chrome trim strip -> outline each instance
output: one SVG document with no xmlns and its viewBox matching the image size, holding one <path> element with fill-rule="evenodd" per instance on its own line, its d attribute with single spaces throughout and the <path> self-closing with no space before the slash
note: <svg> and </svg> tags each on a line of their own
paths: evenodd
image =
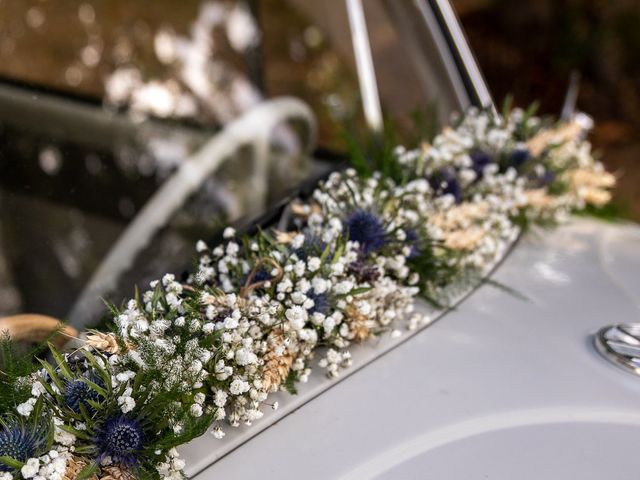
<svg viewBox="0 0 640 480">
<path fill-rule="evenodd" d="M 471 102 L 483 107 L 494 107 L 493 100 L 475 59 L 470 49 L 458 20 L 448 0 L 429 0 L 429 3 L 436 14 L 440 14 L 444 23 L 441 27 L 448 33 L 450 42 L 450 49 L 456 50 L 451 53 L 458 55 L 459 59 L 458 66 L 461 75 L 466 74 L 468 80 L 474 91 L 468 92 Z"/>
<path fill-rule="evenodd" d="M 441 59 L 454 90 L 458 104 L 461 110 L 466 110 L 473 102 L 466 89 L 464 80 L 454 58 L 450 47 L 444 34 L 443 28 L 434 12 L 427 2 L 420 0 L 415 0 L 415 6 L 420 12 L 428 30 L 435 44 Z"/>
</svg>

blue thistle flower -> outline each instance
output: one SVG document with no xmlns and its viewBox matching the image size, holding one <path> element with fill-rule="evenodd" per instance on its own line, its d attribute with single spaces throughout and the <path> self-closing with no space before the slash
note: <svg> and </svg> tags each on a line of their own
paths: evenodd
<svg viewBox="0 0 640 480">
<path fill-rule="evenodd" d="M 348 269 L 348 273 L 354 275 L 358 283 L 372 283 L 376 281 L 379 277 L 380 273 L 378 269 L 375 265 L 371 265 L 366 262 L 364 258 L 360 257 L 355 261 L 349 264 Z"/>
<path fill-rule="evenodd" d="M 546 171 L 541 174 L 532 173 L 529 177 L 535 187 L 538 188 L 546 187 L 555 181 L 556 177 L 555 173 L 551 171 Z"/>
<path fill-rule="evenodd" d="M 316 235 L 310 233 L 306 233 L 304 242 L 302 246 L 298 248 L 293 251 L 301 260 L 307 260 L 309 256 L 317 256 L 321 255 L 324 251 L 326 247 L 326 243 L 322 241 L 322 239 Z"/>
<path fill-rule="evenodd" d="M 47 437 L 47 429 L 42 425 L 30 425 L 24 424 L 18 421 L 12 421 L 8 423 L 3 423 L 0 432 L 0 456 L 5 456 L 23 462 L 33 457 L 39 456 L 46 445 Z M 8 472 L 14 469 L 0 461 L 0 472 Z"/>
<path fill-rule="evenodd" d="M 316 293 L 312 288 L 308 294 L 307 292 L 307 297 L 314 301 L 314 305 L 309 310 L 309 314 L 318 313 L 326 314 L 329 312 L 331 305 L 329 297 L 326 293 Z"/>
<path fill-rule="evenodd" d="M 99 453 L 98 457 L 100 461 L 108 456 L 110 456 L 113 462 L 127 467 L 134 465 L 137 461 L 137 457 L 143 447 L 144 433 L 139 421 L 123 416 L 111 417 L 105 422 L 97 433 L 95 443 Z"/>
<path fill-rule="evenodd" d="M 273 277 L 267 270 L 266 268 L 262 267 L 255 274 L 252 280 L 252 283 L 259 283 L 265 281 L 271 280 Z"/>
<path fill-rule="evenodd" d="M 476 150 L 471 153 L 470 157 L 472 161 L 472 168 L 476 175 L 476 179 L 479 180 L 483 178 L 485 168 L 494 162 L 493 158 L 487 153 L 481 150 Z"/>
<path fill-rule="evenodd" d="M 433 188 L 437 195 L 444 195 L 449 194 L 453 196 L 456 203 L 460 203 L 462 199 L 462 190 L 454 170 L 450 168 L 443 168 L 431 176 L 428 180 L 432 188 Z"/>
<path fill-rule="evenodd" d="M 271 280 L 273 277 L 266 267 L 262 266 L 255 273 L 251 281 L 251 285 Z M 245 285 L 250 274 L 244 274 L 240 280 L 241 285 Z"/>
<path fill-rule="evenodd" d="M 518 147 L 512 151 L 509 157 L 509 165 L 519 170 L 531 157 L 530 152 L 527 148 L 523 147 Z"/>
<path fill-rule="evenodd" d="M 90 387 L 86 382 L 81 379 L 75 379 L 66 383 L 63 395 L 65 405 L 75 413 L 80 413 L 81 409 L 81 405 L 90 412 L 94 409 L 89 405 L 88 400 L 96 401 L 96 402 L 101 400 L 101 395 Z M 102 380 L 96 377 L 90 379 L 101 387 Z"/>
<path fill-rule="evenodd" d="M 347 231 L 349 240 L 356 241 L 359 243 L 360 249 L 365 255 L 379 250 L 386 244 L 388 240 L 385 226 L 381 219 L 374 214 L 363 210 L 357 210 L 349 215 L 344 223 L 345 229 Z"/>
<path fill-rule="evenodd" d="M 418 233 L 415 229 L 410 228 L 405 230 L 406 240 L 405 238 L 406 243 L 411 247 L 410 252 L 407 258 L 415 258 L 420 254 L 421 250 L 420 239 Z"/>
</svg>

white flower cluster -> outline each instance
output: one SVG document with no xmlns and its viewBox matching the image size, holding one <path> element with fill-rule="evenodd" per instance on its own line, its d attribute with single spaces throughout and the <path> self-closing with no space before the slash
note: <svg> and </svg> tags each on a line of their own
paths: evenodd
<svg viewBox="0 0 640 480">
<path fill-rule="evenodd" d="M 87 337 L 87 350 L 100 353 L 92 361 L 105 370 L 118 416 L 142 409 L 139 400 L 161 395 L 171 398 L 164 417 L 174 434 L 181 435 L 199 421 L 213 422 L 212 436 L 224 438 L 223 419 L 232 426 L 247 425 L 262 417 L 265 406 L 275 409 L 278 403 L 267 403 L 268 394 L 308 380 L 313 359 L 319 355 L 318 366 L 333 378 L 351 364 L 351 347 L 386 331 L 397 337 L 402 326 L 413 331 L 431 320 L 414 311 L 414 300 L 420 293 L 437 303 L 446 303 L 445 288 L 470 273 L 480 274 L 504 253 L 519 232 L 519 220 L 560 221 L 576 208 L 607 203 L 614 180 L 591 155 L 589 145 L 581 139 L 584 124 L 575 122 L 550 128 L 518 110 L 504 121 L 488 111 L 471 110 L 456 127 L 448 129 L 418 150 L 396 149 L 395 161 L 404 175 L 396 181 L 377 173 L 362 177 L 352 170 L 331 174 L 306 203 L 291 203 L 285 231 L 266 231 L 240 241 L 231 227 L 224 231 L 224 243 L 211 249 L 198 241 L 199 266 L 184 284 L 168 273 L 116 315 L 113 334 L 95 332 Z M 61 418 L 53 418 L 55 449 L 46 455 L 27 461 L 21 471 L 22 478 L 57 480 L 88 426 L 71 416 L 63 430 Z M 165 460 L 153 464 L 162 479 L 178 480 L 185 464 L 173 449 L 156 451 Z M 30 417 L 41 395 L 58 396 L 63 386 L 32 382 L 32 398 L 16 407 L 20 416 Z M 86 358 L 80 372 L 86 372 L 90 366 Z M 138 381 L 142 372 L 149 381 Z M 0 480 L 13 478 L 5 472 Z"/>
<path fill-rule="evenodd" d="M 572 122 L 558 125 L 546 125 L 538 118 L 516 108 L 506 119 L 491 112 L 471 108 L 455 128 L 448 128 L 434 138 L 433 142 L 415 150 L 407 150 L 401 147 L 396 150 L 398 161 L 409 175 L 427 178 L 438 196 L 429 203 L 436 213 L 427 218 L 435 237 L 443 240 L 449 247 L 467 251 L 463 261 L 478 268 L 499 258 L 518 233 L 518 227 L 512 219 L 523 216 L 530 221 L 549 223 L 565 222 L 573 210 L 583 208 L 588 204 L 599 207 L 611 200 L 609 190 L 616 181 L 591 154 L 590 144 L 582 138 L 591 125 L 586 116 L 580 114 Z"/>
<path fill-rule="evenodd" d="M 182 472 L 185 466 L 185 461 L 179 458 L 179 454 L 175 448 L 171 448 L 167 454 L 165 460 L 157 465 L 156 468 L 161 478 L 168 480 L 183 480 L 184 476 Z"/>
<path fill-rule="evenodd" d="M 52 449 L 48 453 L 37 458 L 29 458 L 19 470 L 21 477 L 19 478 L 37 480 L 64 480 L 69 456 L 67 452 L 60 452 L 56 449 Z M 0 480 L 12 480 L 16 477 L 9 472 L 0 472 Z"/>
<path fill-rule="evenodd" d="M 20 469 L 20 478 L 38 480 L 64 480 L 68 460 L 73 452 L 75 440 L 74 435 L 60 428 L 64 422 L 54 415 L 53 420 L 53 443 L 47 453 L 38 457 L 28 458 Z M 22 379 L 27 385 L 31 385 L 31 397 L 21 404 L 17 405 L 16 410 L 19 415 L 28 419 L 31 415 L 38 400 L 46 392 L 41 381 L 46 372 L 42 371 Z M 11 480 L 16 477 L 9 472 L 0 472 L 0 480 Z"/>
<path fill-rule="evenodd" d="M 481 272 L 504 253 L 520 230 L 512 220 L 522 212 L 532 216 L 535 208 L 528 199 L 564 161 L 562 175 L 575 163 L 567 158 L 577 157 L 582 168 L 595 165 L 576 133 L 567 143 L 581 147 L 578 153 L 546 130 L 538 130 L 547 137 L 518 138 L 521 129 L 539 129 L 540 121 L 517 111 L 504 122 L 489 112 L 471 110 L 455 129 L 448 129 L 420 150 L 397 149 L 397 161 L 408 173 L 406 182 L 399 184 L 377 173 L 363 179 L 352 170 L 333 174 L 314 193 L 310 203 L 294 205 L 293 231 L 261 234 L 240 244 L 231 228 L 224 232 L 225 243 L 210 250 L 199 241 L 200 263 L 190 282 L 199 294 L 202 313 L 188 320 L 178 305 L 178 319 L 206 336 L 219 332 L 213 349 L 207 351 L 216 361 L 202 364 L 209 377 L 190 386 L 198 389 L 204 381 L 206 399 L 189 406 L 194 417 L 211 410 L 216 420 L 226 419 L 231 425 L 249 424 L 262 415 L 261 408 L 270 392 L 309 378 L 311 360 L 321 344 L 327 347 L 318 363 L 331 377 L 350 364 L 349 346 L 391 329 L 402 319 L 410 330 L 430 321 L 413 312 L 414 299 L 420 291 L 437 292 L 437 282 L 456 280 L 454 273 L 468 269 Z M 423 277 L 417 261 L 426 251 L 433 258 L 431 267 L 453 272 L 448 278 Z M 559 221 L 567 211 L 566 202 L 546 211 Z M 225 434 L 217 424 L 212 433 L 219 439 Z M 174 302 L 182 302 L 179 291 Z"/>
</svg>

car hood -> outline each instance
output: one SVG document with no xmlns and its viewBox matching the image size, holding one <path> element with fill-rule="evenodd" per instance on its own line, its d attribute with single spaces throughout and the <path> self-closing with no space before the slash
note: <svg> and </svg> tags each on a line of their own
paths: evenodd
<svg viewBox="0 0 640 480">
<path fill-rule="evenodd" d="M 491 278 L 505 288 L 484 284 L 446 316 L 415 335 L 354 348 L 354 367 L 346 372 L 342 381 L 330 381 L 317 373 L 296 397 L 279 392 L 280 411 L 268 413 L 253 426 L 235 429 L 222 441 L 207 435 L 182 448 L 190 477 L 200 480 L 219 478 L 415 478 L 420 477 L 456 479 L 631 478 L 640 465 L 635 446 L 640 435 L 640 379 L 607 362 L 592 346 L 593 333 L 607 324 L 638 321 L 640 304 L 640 227 L 624 224 L 608 224 L 586 219 L 577 219 L 553 231 L 534 230 L 525 235 Z"/>
</svg>

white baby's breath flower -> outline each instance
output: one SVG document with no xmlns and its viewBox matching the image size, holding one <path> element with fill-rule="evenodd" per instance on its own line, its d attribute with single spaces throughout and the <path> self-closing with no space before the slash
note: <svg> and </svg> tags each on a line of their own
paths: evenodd
<svg viewBox="0 0 640 480">
<path fill-rule="evenodd" d="M 233 329 L 237 328 L 239 324 L 238 319 L 232 316 L 230 317 L 225 318 L 224 323 L 224 327 L 227 329 Z"/>
<path fill-rule="evenodd" d="M 236 363 L 241 366 L 244 366 L 255 363 L 257 360 L 257 356 L 252 352 L 243 348 L 236 351 L 235 356 Z"/>
<path fill-rule="evenodd" d="M 32 478 L 37 475 L 38 471 L 40 467 L 40 461 L 35 458 L 30 458 L 20 470 L 22 476 L 26 479 Z"/>
<path fill-rule="evenodd" d="M 334 290 L 337 294 L 346 294 L 350 292 L 353 288 L 353 284 L 351 281 L 345 280 L 335 285 Z"/>
<path fill-rule="evenodd" d="M 299 235 L 295 235 L 293 239 L 292 238 L 291 246 L 295 249 L 300 249 L 303 245 L 305 240 L 305 236 L 301 234 L 297 234 Z"/>
<path fill-rule="evenodd" d="M 135 401 L 132 397 L 128 396 L 120 396 L 122 397 L 118 397 L 118 403 L 122 412 L 127 413 L 131 411 L 135 408 L 136 404 Z"/>
<path fill-rule="evenodd" d="M 19 404 L 16 408 L 17 411 L 21 416 L 28 417 L 31 413 L 37 400 L 37 399 L 32 397 L 23 403 Z"/>
<path fill-rule="evenodd" d="M 214 394 L 214 402 L 216 406 L 220 407 L 224 407 L 227 401 L 227 393 L 222 390 L 216 390 Z"/>
<path fill-rule="evenodd" d="M 37 381 L 36 381 L 32 384 L 31 393 L 32 396 L 37 398 L 44 393 L 46 393 L 46 389 L 45 388 L 39 380 Z"/>
<path fill-rule="evenodd" d="M 306 299 L 307 298 L 302 292 L 296 291 L 291 294 L 291 298 L 294 304 L 302 304 Z"/>
<path fill-rule="evenodd" d="M 136 377 L 136 373 L 130 370 L 126 370 L 128 371 L 121 372 L 116 375 L 116 378 L 119 382 L 123 383 Z"/>
<path fill-rule="evenodd" d="M 328 282 L 324 278 L 318 277 L 314 277 L 312 281 L 312 287 L 315 293 L 318 294 L 322 294 L 326 292 L 328 287 Z"/>
<path fill-rule="evenodd" d="M 316 257 L 310 257 L 307 262 L 308 268 L 310 272 L 315 272 L 319 269 L 321 265 L 321 261 L 320 258 Z"/>
<path fill-rule="evenodd" d="M 207 246 L 206 243 L 202 240 L 198 240 L 196 244 L 196 250 L 198 253 L 202 253 L 206 251 L 207 250 Z"/>
<path fill-rule="evenodd" d="M 295 305 L 285 311 L 285 315 L 291 326 L 294 330 L 299 330 L 303 328 L 308 318 L 308 314 L 306 309 L 300 306 Z"/>
<path fill-rule="evenodd" d="M 231 382 L 229 389 L 229 392 L 233 395 L 240 395 L 243 393 L 247 392 L 249 390 L 250 386 L 247 382 L 240 379 L 236 379 Z"/>
</svg>

